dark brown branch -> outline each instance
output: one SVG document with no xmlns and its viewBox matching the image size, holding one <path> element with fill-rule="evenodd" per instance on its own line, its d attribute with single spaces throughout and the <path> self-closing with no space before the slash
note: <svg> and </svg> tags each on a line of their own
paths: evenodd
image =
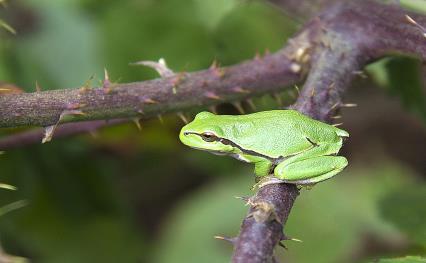
<svg viewBox="0 0 426 263">
<path fill-rule="evenodd" d="M 86 121 L 73 123 L 69 123 L 63 124 L 57 127 L 53 135 L 53 139 L 57 139 L 74 135 L 91 133 L 97 131 L 103 127 L 107 126 L 116 125 L 128 122 L 128 119 L 116 119 L 112 120 L 104 120 Z M 44 135 L 44 129 L 40 128 L 38 128 L 31 130 L 27 131 L 0 138 L 0 149 L 4 150 L 8 150 L 23 147 L 37 143 L 41 142 Z"/>
<path fill-rule="evenodd" d="M 322 30 L 321 38 L 313 40 L 317 43 L 312 54 L 311 69 L 303 89 L 296 103 L 290 107 L 321 121 L 331 122 L 333 116 L 342 105 L 342 95 L 349 86 L 355 75 L 367 62 L 392 50 L 407 53 L 415 54 L 426 60 L 426 39 L 422 39 L 422 35 L 414 29 L 409 27 L 403 19 L 405 13 L 401 10 L 392 6 L 385 6 L 369 1 L 347 5 L 336 5 L 328 9 L 320 16 L 312 21 L 310 25 L 320 23 Z M 286 184 L 275 184 L 262 187 L 250 201 L 252 206 L 242 224 L 239 236 L 235 240 L 233 263 L 248 263 L 271 262 L 275 260 L 273 256 L 274 249 L 279 242 L 287 239 L 282 231 L 298 193 L 297 189 L 294 185 Z M 406 40 L 398 38 L 399 34 L 406 36 Z M 420 18 L 425 22 L 425 18 Z"/>
<path fill-rule="evenodd" d="M 49 126 L 55 124 L 63 113 L 78 110 L 85 114 L 76 116 L 72 120 L 86 120 L 139 117 L 147 118 L 163 113 L 180 111 L 198 106 L 206 106 L 232 100 L 239 100 L 252 96 L 276 91 L 301 80 L 300 70 L 290 58 L 293 49 L 282 50 L 282 51 L 230 67 L 220 68 L 211 68 L 207 70 L 191 73 L 178 73 L 174 76 L 142 82 L 112 85 L 102 88 L 89 89 L 85 88 L 59 90 L 9 95 L 0 96 L 0 107 L 2 111 L 0 117 L 0 127 L 34 126 Z"/>
</svg>

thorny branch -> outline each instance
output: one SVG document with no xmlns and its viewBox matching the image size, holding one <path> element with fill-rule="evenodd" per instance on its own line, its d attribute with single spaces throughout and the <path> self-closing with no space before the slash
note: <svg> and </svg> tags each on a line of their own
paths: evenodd
<svg viewBox="0 0 426 263">
<path fill-rule="evenodd" d="M 426 23 L 426 17 L 404 11 L 399 6 L 382 4 L 369 0 L 363 1 L 350 1 L 331 5 L 318 16 L 310 20 L 294 38 L 290 39 L 288 45 L 278 52 L 233 66 L 224 68 L 213 66 L 207 70 L 191 73 L 178 73 L 154 80 L 127 84 L 111 84 L 107 78 L 102 87 L 93 89 L 83 87 L 75 89 L 50 91 L 0 96 L 0 127 L 33 126 L 51 126 L 59 121 L 60 117 L 76 111 L 83 113 L 71 118 L 62 118 L 61 122 L 72 121 L 87 121 L 59 126 L 57 132 L 61 134 L 71 134 L 73 129 L 83 127 L 82 131 L 106 124 L 102 121 L 97 123 L 90 121 L 117 118 L 146 118 L 169 112 L 177 112 L 198 106 L 208 106 L 227 101 L 240 100 L 266 93 L 270 93 L 301 81 L 306 73 L 308 74 L 304 87 L 296 103 L 290 107 L 319 120 L 330 122 L 340 107 L 345 106 L 342 102 L 342 95 L 356 75 L 367 63 L 387 55 L 400 54 L 415 56 L 426 61 L 426 39 L 423 30 Z M 239 236 L 231 240 L 235 246 L 233 262 L 274 262 L 273 253 L 274 249 L 279 242 L 287 239 L 282 231 L 299 190 L 293 185 L 281 184 L 263 186 L 249 201 L 251 207 L 248 216 L 244 219 Z M 11 137 L 0 141 L 0 148 L 5 146 L 12 147 L 20 141 Z M 291 4 L 300 3 L 292 0 L 279 0 L 270 2 Z M 325 3 L 336 2 L 332 0 L 317 0 L 321 6 Z M 27 137 L 28 142 L 41 134 Z"/>
<path fill-rule="evenodd" d="M 320 15 L 312 20 L 305 28 L 318 27 L 322 33 L 311 40 L 312 45 L 309 52 L 311 68 L 303 89 L 296 103 L 290 107 L 319 120 L 330 122 L 338 109 L 343 106 L 341 99 L 344 92 L 349 86 L 355 75 L 367 62 L 380 57 L 390 52 L 395 52 L 416 55 L 426 61 L 426 38 L 417 30 L 409 26 L 410 21 L 404 21 L 405 12 L 394 6 L 386 6 L 370 1 L 364 1 L 350 4 L 337 4 L 327 9 Z M 274 249 L 281 241 L 289 239 L 283 234 L 283 226 L 286 222 L 294 202 L 299 193 L 295 185 L 283 184 L 276 184 L 263 187 L 248 201 L 251 206 L 248 216 L 243 220 L 239 236 L 233 239 L 234 246 L 233 263 L 277 262 L 273 255 Z M 426 17 L 416 17 L 416 23 L 426 23 Z"/>
<path fill-rule="evenodd" d="M 79 110 L 83 113 L 68 120 L 64 118 L 63 122 L 72 120 L 75 121 L 118 118 L 150 117 L 169 112 L 176 112 L 198 106 L 207 106 L 230 100 L 239 100 L 252 96 L 264 93 L 269 93 L 300 81 L 301 76 L 300 71 L 301 65 L 297 65 L 288 57 L 294 49 L 282 51 L 230 67 L 221 68 L 214 65 L 209 69 L 192 73 L 178 73 L 172 76 L 141 82 L 122 84 L 112 84 L 107 80 L 103 87 L 93 89 L 86 87 L 79 88 L 7 95 L 0 96 L 0 107 L 2 111 L 0 118 L 0 127 L 35 126 L 48 126 L 56 124 L 63 112 Z"/>
</svg>

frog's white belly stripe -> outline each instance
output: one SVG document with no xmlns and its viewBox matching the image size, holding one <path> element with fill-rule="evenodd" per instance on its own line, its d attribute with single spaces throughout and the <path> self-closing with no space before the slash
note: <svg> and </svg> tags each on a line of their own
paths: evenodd
<svg viewBox="0 0 426 263">
<path fill-rule="evenodd" d="M 246 158 L 240 154 L 233 154 L 229 155 L 241 161 L 249 163 L 251 162 Z"/>
</svg>

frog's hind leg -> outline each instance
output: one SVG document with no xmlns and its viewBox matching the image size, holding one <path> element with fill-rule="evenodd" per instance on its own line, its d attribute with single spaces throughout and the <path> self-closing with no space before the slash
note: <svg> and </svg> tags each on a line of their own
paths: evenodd
<svg viewBox="0 0 426 263">
<path fill-rule="evenodd" d="M 314 184 L 328 179 L 332 177 L 341 171 L 346 167 L 348 163 L 345 157 L 339 156 L 321 156 L 290 163 L 284 162 L 280 164 L 275 168 L 274 173 L 276 177 L 288 183 L 300 184 L 303 185 L 310 184 Z"/>
</svg>

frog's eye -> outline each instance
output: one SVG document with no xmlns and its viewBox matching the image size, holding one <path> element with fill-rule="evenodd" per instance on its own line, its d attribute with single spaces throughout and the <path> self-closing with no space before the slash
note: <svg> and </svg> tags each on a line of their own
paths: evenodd
<svg viewBox="0 0 426 263">
<path fill-rule="evenodd" d="M 209 142 L 213 142 L 218 140 L 218 137 L 214 134 L 210 132 L 205 132 L 201 134 L 201 137 L 204 141 Z"/>
</svg>

